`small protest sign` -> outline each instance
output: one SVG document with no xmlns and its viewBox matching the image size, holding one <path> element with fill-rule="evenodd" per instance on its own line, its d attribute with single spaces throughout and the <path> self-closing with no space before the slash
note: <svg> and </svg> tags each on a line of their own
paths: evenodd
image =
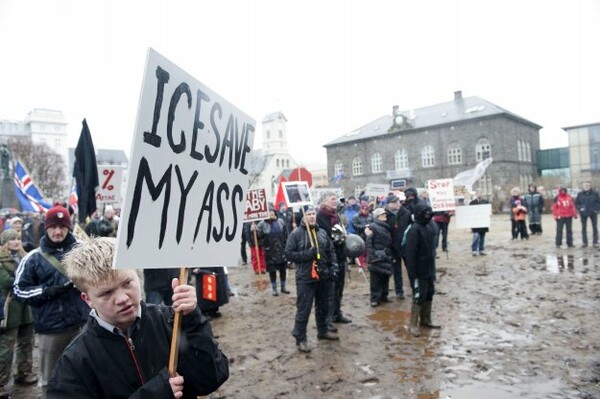
<svg viewBox="0 0 600 399">
<path fill-rule="evenodd" d="M 380 198 L 383 196 L 387 196 L 390 191 L 390 186 L 387 184 L 382 184 L 368 183 L 365 188 L 365 190 L 364 194 L 369 196 L 371 197 Z"/>
<path fill-rule="evenodd" d="M 451 211 L 455 209 L 454 187 L 452 179 L 434 179 L 427 181 L 427 189 L 432 209 L 434 212 L 443 211 Z"/>
<path fill-rule="evenodd" d="M 289 182 L 283 182 L 282 184 L 284 191 L 284 195 L 286 199 L 286 203 L 290 206 L 299 206 L 313 204 L 310 194 L 310 190 L 307 182 L 301 181 L 293 181 Z"/>
<path fill-rule="evenodd" d="M 253 190 L 249 190 L 247 196 L 247 205 L 245 215 L 244 222 L 249 222 L 267 219 L 269 218 L 269 214 L 268 205 L 265 192 L 265 189 L 255 189 Z"/>
<path fill-rule="evenodd" d="M 117 165 L 102 165 L 98 167 L 99 187 L 96 193 L 96 202 L 100 204 L 113 203 L 119 202 L 120 204 L 121 198 L 122 176 L 123 170 L 123 166 Z"/>
<path fill-rule="evenodd" d="M 239 253 L 239 241 L 246 204 L 246 189 L 248 185 L 248 158 L 254 138 L 255 121 L 219 95 L 154 50 L 149 49 L 131 151 L 127 189 L 123 203 L 114 264 L 114 268 L 174 268 L 208 266 L 226 266 L 236 264 Z"/>
</svg>

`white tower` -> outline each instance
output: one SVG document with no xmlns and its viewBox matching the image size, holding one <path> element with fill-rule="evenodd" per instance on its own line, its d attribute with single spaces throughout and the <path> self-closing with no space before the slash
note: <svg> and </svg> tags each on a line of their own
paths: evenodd
<svg viewBox="0 0 600 399">
<path fill-rule="evenodd" d="M 263 148 L 265 155 L 282 155 L 289 156 L 287 145 L 287 139 L 286 124 L 287 120 L 281 111 L 277 111 L 269 114 L 264 117 L 262 121 Z"/>
</svg>

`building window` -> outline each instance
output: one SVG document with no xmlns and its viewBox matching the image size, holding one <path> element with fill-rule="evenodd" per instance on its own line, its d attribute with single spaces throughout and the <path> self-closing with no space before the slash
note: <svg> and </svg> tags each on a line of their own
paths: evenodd
<svg viewBox="0 0 600 399">
<path fill-rule="evenodd" d="M 277 132 L 279 133 L 279 138 L 283 138 L 283 133 L 281 129 Z"/>
<path fill-rule="evenodd" d="M 480 139 L 477 143 L 475 149 L 476 157 L 476 161 L 479 162 L 491 157 L 492 155 L 490 142 L 486 139 Z"/>
<path fill-rule="evenodd" d="M 421 153 L 422 167 L 431 167 L 435 166 L 435 155 L 434 148 L 431 144 L 426 146 L 421 149 Z"/>
<path fill-rule="evenodd" d="M 478 180 L 477 187 L 480 191 L 481 190 L 482 194 L 491 198 L 492 193 L 492 181 L 490 176 L 486 174 Z"/>
<path fill-rule="evenodd" d="M 286 167 L 289 168 L 290 167 L 289 164 L 289 160 L 290 159 L 286 160 Z"/>
<path fill-rule="evenodd" d="M 339 175 L 343 170 L 343 164 L 341 160 L 336 160 L 336 161 L 334 164 L 334 175 Z"/>
<path fill-rule="evenodd" d="M 526 142 L 525 145 L 526 145 L 525 149 L 526 157 L 526 161 L 531 162 L 532 160 L 531 151 L 531 147 L 529 142 Z"/>
<path fill-rule="evenodd" d="M 519 161 L 525 160 L 524 159 L 522 147 L 522 142 L 519 138 L 517 141 L 517 142 L 518 161 Z"/>
<path fill-rule="evenodd" d="M 371 159 L 371 163 L 372 173 L 381 173 L 382 171 L 382 163 L 383 165 L 382 157 L 380 153 L 374 153 Z"/>
<path fill-rule="evenodd" d="M 362 175 L 363 173 L 363 169 L 362 162 L 360 158 L 361 157 L 355 157 L 352 162 L 352 172 L 354 176 Z"/>
<path fill-rule="evenodd" d="M 270 139 L 270 130 L 267 130 L 266 133 L 266 138 L 269 139 Z"/>
<path fill-rule="evenodd" d="M 462 164 L 462 150 L 460 146 L 456 143 L 454 143 L 449 146 L 447 154 L 448 160 L 448 164 L 452 165 L 457 164 Z"/>
<path fill-rule="evenodd" d="M 406 149 L 402 148 L 398 150 L 397 150 L 394 157 L 395 166 L 395 170 L 405 170 L 409 168 L 408 156 L 407 153 Z"/>
</svg>

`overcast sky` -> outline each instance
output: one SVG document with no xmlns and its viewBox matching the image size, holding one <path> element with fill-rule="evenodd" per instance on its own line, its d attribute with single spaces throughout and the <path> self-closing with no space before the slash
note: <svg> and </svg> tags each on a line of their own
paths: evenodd
<svg viewBox="0 0 600 399">
<path fill-rule="evenodd" d="M 69 143 L 75 147 L 81 128 L 81 119 L 87 118 L 96 148 L 123 148 L 129 156 L 147 48 L 152 47 L 256 120 L 258 128 L 255 146 L 261 147 L 261 119 L 268 113 L 281 110 L 287 118 L 291 155 L 303 166 L 326 161 L 322 145 L 391 111 L 394 104 L 405 110 L 453 100 L 453 91 L 462 90 L 464 96 L 479 96 L 544 127 L 541 137 L 542 149 L 568 145 L 562 127 L 600 122 L 600 0 L 391 1 L 252 1 L 162 1 L 0 0 L 0 52 L 1 60 L 0 119 L 22 120 L 32 108 L 50 108 L 65 111 L 69 122 Z"/>
</svg>

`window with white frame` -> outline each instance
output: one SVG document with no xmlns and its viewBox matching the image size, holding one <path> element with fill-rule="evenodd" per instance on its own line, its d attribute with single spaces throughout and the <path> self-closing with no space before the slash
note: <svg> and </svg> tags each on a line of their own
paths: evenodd
<svg viewBox="0 0 600 399">
<path fill-rule="evenodd" d="M 409 165 L 407 152 L 405 148 L 401 148 L 396 151 L 394 158 L 395 166 L 395 170 L 405 170 L 409 168 Z"/>
<path fill-rule="evenodd" d="M 435 166 L 435 154 L 434 147 L 431 145 L 427 145 L 422 148 L 421 153 L 422 167 L 431 167 Z"/>
<path fill-rule="evenodd" d="M 448 148 L 447 152 L 448 164 L 453 165 L 458 164 L 462 164 L 462 150 L 459 144 L 457 143 L 452 143 Z"/>
<path fill-rule="evenodd" d="M 362 161 L 360 157 L 355 157 L 352 162 L 352 172 L 354 176 L 361 175 L 363 174 L 363 168 Z"/>
<path fill-rule="evenodd" d="M 383 164 L 382 157 L 380 153 L 374 153 L 371 159 L 371 165 L 372 173 L 381 173 L 383 168 Z"/>
<path fill-rule="evenodd" d="M 522 142 L 519 138 L 517 141 L 517 145 L 518 159 L 519 161 L 523 161 L 524 159 L 522 146 Z"/>
<path fill-rule="evenodd" d="M 526 159 L 524 160 L 531 162 L 532 160 L 531 151 L 531 147 L 529 142 L 526 142 L 525 145 L 526 145 L 525 148 Z"/>
<path fill-rule="evenodd" d="M 475 150 L 476 156 L 476 161 L 479 162 L 491 157 L 492 155 L 491 145 L 488 139 L 480 139 L 476 144 Z"/>
<path fill-rule="evenodd" d="M 490 176 L 486 174 L 483 175 L 485 176 L 483 176 L 478 180 L 477 187 L 481 191 L 483 195 L 490 196 L 493 194 L 492 189 L 492 181 Z"/>
<path fill-rule="evenodd" d="M 341 160 L 336 160 L 336 162 L 334 164 L 334 172 L 336 176 L 340 174 L 343 170 L 343 164 Z"/>
</svg>

